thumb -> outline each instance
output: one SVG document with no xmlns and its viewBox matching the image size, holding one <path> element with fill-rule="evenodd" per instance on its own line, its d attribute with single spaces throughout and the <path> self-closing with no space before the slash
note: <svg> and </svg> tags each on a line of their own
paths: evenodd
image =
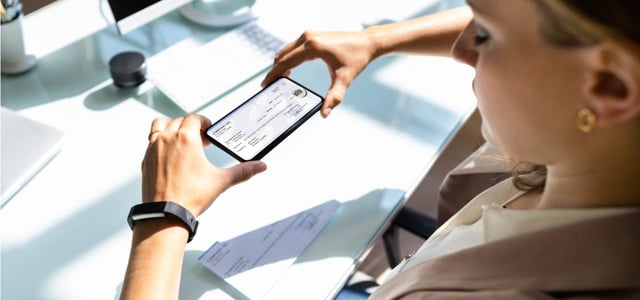
<svg viewBox="0 0 640 300">
<path fill-rule="evenodd" d="M 262 172 L 266 170 L 266 164 L 261 161 L 248 161 L 236 165 L 225 170 L 229 174 L 230 174 L 229 178 L 230 182 L 230 186 L 246 181 L 255 175 Z"/>
<path fill-rule="evenodd" d="M 333 108 L 339 105 L 342 101 L 349 83 L 346 83 L 341 80 L 336 79 L 332 83 L 330 87 L 327 92 L 323 105 L 321 113 L 323 117 L 327 117 Z"/>
</svg>

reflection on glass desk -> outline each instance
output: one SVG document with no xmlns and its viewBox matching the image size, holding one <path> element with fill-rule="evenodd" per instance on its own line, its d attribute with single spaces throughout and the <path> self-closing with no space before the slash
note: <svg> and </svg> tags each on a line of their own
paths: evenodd
<svg viewBox="0 0 640 300">
<path fill-rule="evenodd" d="M 2 209 L 2 299 L 117 299 L 126 267 L 131 235 L 125 219 L 129 208 L 140 201 L 140 163 L 147 145 L 147 135 L 153 118 L 178 116 L 184 113 L 148 81 L 136 89 L 122 90 L 112 85 L 107 66 L 109 58 L 123 50 L 137 50 L 150 57 L 177 43 L 187 40 L 195 46 L 219 35 L 227 29 L 213 29 L 188 23 L 175 12 L 121 37 L 101 15 L 97 1 L 69 0 L 57 2 L 24 18 L 25 40 L 28 51 L 36 55 L 39 65 L 21 76 L 2 76 L 1 87 L 2 106 L 63 130 L 66 139 L 59 154 Z M 225 192 L 200 219 L 199 235 L 186 247 L 180 299 L 242 299 L 243 295 L 198 263 L 197 258 L 217 240 L 227 240 L 332 199 L 343 203 L 332 220 L 269 292 L 268 299 L 331 299 L 356 268 L 359 261 L 425 173 L 445 143 L 476 106 L 470 87 L 471 70 L 446 58 L 407 56 L 387 56 L 373 63 L 354 81 L 343 102 L 327 119 L 314 116 L 265 157 L 268 171 Z M 267 8 L 285 5 L 293 11 L 314 11 L 314 16 L 303 14 L 286 19 L 294 26 L 331 29 L 354 28 L 353 24 L 374 17 L 405 18 L 441 9 L 440 2 L 428 0 L 404 4 L 385 1 L 281 1 L 268 2 Z M 219 118 L 259 89 L 262 73 L 197 112 L 213 119 Z M 323 95 L 329 86 L 329 77 L 322 62 L 314 61 L 295 69 L 292 78 Z M 212 163 L 225 167 L 236 162 L 216 147 L 207 147 L 205 153 Z M 283 9 L 265 10 L 262 16 L 278 15 Z M 333 17 L 331 25 L 319 18 L 331 12 Z M 70 12 L 67 22 L 60 21 L 59 16 Z M 307 17 L 303 24 L 293 21 Z"/>
</svg>

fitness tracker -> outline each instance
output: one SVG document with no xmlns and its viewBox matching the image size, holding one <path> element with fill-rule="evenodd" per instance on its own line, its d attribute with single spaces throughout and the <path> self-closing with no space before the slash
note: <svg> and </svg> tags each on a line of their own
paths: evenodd
<svg viewBox="0 0 640 300">
<path fill-rule="evenodd" d="M 166 201 L 162 202 L 155 202 L 143 203 L 133 206 L 130 210 L 127 221 L 132 231 L 136 222 L 140 220 L 159 218 L 163 218 L 169 215 L 175 217 L 183 223 L 189 232 L 188 243 L 192 240 L 196 233 L 198 222 L 192 214 L 186 209 L 180 205 L 173 202 Z"/>
</svg>

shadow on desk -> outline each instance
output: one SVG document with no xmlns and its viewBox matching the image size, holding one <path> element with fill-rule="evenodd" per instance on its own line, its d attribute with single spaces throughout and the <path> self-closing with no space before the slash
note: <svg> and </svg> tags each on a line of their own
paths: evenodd
<svg viewBox="0 0 640 300">
<path fill-rule="evenodd" d="M 343 202 L 331 220 L 316 238 L 297 259 L 287 272 L 308 262 L 316 262 L 336 257 L 349 259 L 355 265 L 364 254 L 377 236 L 382 232 L 395 211 L 402 206 L 404 198 L 404 192 L 396 189 L 378 189 L 370 192 L 354 200 Z M 180 295 L 179 299 L 200 299 L 205 293 L 219 289 L 236 299 L 248 299 L 246 296 L 200 264 L 198 258 L 204 251 L 186 251 L 184 258 Z M 316 278 L 309 272 L 303 272 L 306 278 L 299 278 L 285 274 L 277 284 L 285 287 L 301 299 L 326 298 L 321 296 L 304 294 L 309 290 L 304 285 L 313 286 Z M 335 283 L 336 291 L 344 284 L 350 275 L 346 269 L 334 270 L 337 278 Z M 296 283 L 288 283 L 295 277 Z"/>
<path fill-rule="evenodd" d="M 165 17 L 162 22 L 151 23 L 124 36 L 119 35 L 112 24 L 90 35 L 77 40 L 37 58 L 38 62 L 33 70 L 19 75 L 2 75 L 2 87 L 1 91 L 2 105 L 16 111 L 56 101 L 86 96 L 85 103 L 86 107 L 93 110 L 104 110 L 110 108 L 127 99 L 132 98 L 145 104 L 155 101 L 159 105 L 160 111 L 170 116 L 185 114 L 165 96 L 159 93 L 143 93 L 139 95 L 137 89 L 118 89 L 113 85 L 109 71 L 109 61 L 115 54 L 125 51 L 138 51 L 148 57 L 187 37 L 207 39 L 221 31 L 202 28 L 186 29 L 177 12 Z M 153 97 L 153 101 L 149 101 L 149 97 Z"/>
<path fill-rule="evenodd" d="M 145 82 L 141 86 L 128 88 L 119 88 L 112 84 L 111 81 L 107 81 L 87 95 L 84 99 L 84 106 L 95 111 L 107 110 L 119 104 L 128 99 L 133 99 L 146 105 L 153 108 L 164 115 L 173 118 L 187 114 L 167 97 L 158 90 L 149 82 Z"/>
<path fill-rule="evenodd" d="M 19 110 L 55 101 L 73 97 L 84 93 L 100 83 L 110 78 L 106 61 L 108 53 L 101 53 L 97 46 L 97 36 L 90 36 L 76 41 L 45 56 L 37 58 L 38 62 L 34 69 L 24 74 L 11 76 L 2 75 L 2 104 L 15 110 Z"/>
<path fill-rule="evenodd" d="M 93 249 L 112 238 L 119 231 L 126 230 L 127 226 L 125 218 L 130 207 L 139 199 L 140 180 L 131 181 L 85 208 L 78 211 L 18 246 L 7 248 L 4 244 L 2 250 L 2 300 L 12 295 L 17 299 L 43 299 L 52 297 L 45 294 L 46 290 L 58 273 L 80 258 L 90 254 Z M 33 215 L 24 218 L 35 218 L 52 212 L 39 210 L 38 207 L 33 207 Z M 56 201 L 61 206 L 66 206 L 65 197 L 49 198 L 41 201 Z M 93 274 L 86 274 L 90 277 L 100 273 L 100 265 L 92 265 Z M 88 288 L 78 284 L 78 289 Z M 100 278 L 98 274 L 94 279 L 99 282 Z M 118 249 L 126 253 L 130 249 Z M 124 263 L 123 270 L 126 265 L 126 261 L 113 263 Z M 4 270 L 13 270 L 5 275 Z"/>
</svg>

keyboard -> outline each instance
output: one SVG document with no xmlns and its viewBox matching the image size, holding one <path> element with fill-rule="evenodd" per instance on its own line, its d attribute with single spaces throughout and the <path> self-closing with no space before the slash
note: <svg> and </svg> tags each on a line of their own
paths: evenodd
<svg viewBox="0 0 640 300">
<path fill-rule="evenodd" d="M 256 21 L 252 21 L 239 27 L 235 28 L 208 42 L 182 52 L 172 51 L 180 55 L 161 54 L 149 60 L 149 71 L 148 78 L 156 87 L 187 113 L 194 112 L 270 67 L 276 52 L 285 45 L 285 41 L 268 31 Z"/>
</svg>

